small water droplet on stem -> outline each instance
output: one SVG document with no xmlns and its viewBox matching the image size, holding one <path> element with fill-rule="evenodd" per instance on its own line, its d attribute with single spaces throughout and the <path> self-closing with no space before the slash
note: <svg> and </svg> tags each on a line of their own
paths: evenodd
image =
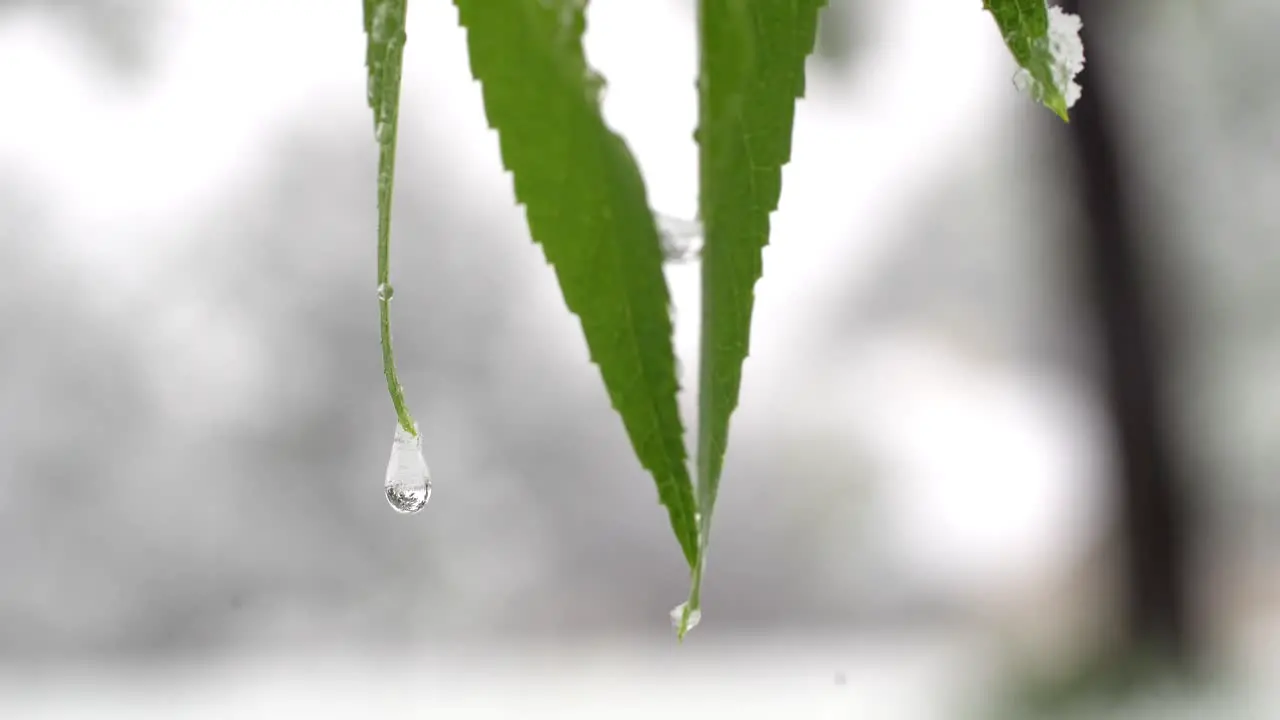
<svg viewBox="0 0 1280 720">
<path fill-rule="evenodd" d="M 684 602 L 672 609 L 670 613 L 670 617 L 674 630 L 680 631 L 688 605 L 688 603 Z M 701 617 L 701 613 L 700 609 L 693 609 L 688 611 L 688 622 L 684 632 L 692 631 L 699 624 Z"/>
</svg>

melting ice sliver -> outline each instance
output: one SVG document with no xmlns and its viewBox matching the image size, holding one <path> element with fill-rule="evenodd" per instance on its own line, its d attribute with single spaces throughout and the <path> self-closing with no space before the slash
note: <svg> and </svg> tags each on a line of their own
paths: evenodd
<svg viewBox="0 0 1280 720">
<path fill-rule="evenodd" d="M 703 225 L 695 220 L 687 220 L 655 212 L 654 216 L 663 250 L 664 260 L 669 263 L 686 263 L 700 259 L 703 241 Z"/>
</svg>

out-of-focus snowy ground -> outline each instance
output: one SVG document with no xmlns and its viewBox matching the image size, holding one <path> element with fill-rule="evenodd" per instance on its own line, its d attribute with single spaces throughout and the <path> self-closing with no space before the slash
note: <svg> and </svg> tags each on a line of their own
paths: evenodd
<svg viewBox="0 0 1280 720">
<path fill-rule="evenodd" d="M 0 717 L 29 719 L 94 718 L 410 718 L 769 718 L 852 718 L 882 720 L 951 720 L 991 718 L 1007 705 L 996 653 L 975 637 L 952 633 L 916 633 L 914 638 L 887 637 L 882 640 L 807 637 L 726 645 L 659 643 L 603 642 L 595 645 L 529 644 L 496 648 L 456 646 L 396 657 L 380 654 L 366 658 L 327 652 L 262 654 L 143 667 L 63 666 L 51 673 L 9 673 L 0 678 Z M 1259 720 L 1280 717 L 1280 689 L 1269 681 L 1280 661 L 1275 645 L 1260 633 L 1250 672 L 1233 672 L 1230 684 L 1193 692 L 1173 687 L 1151 689 L 1139 698 L 1118 703 L 1099 701 L 1053 717 L 1087 720 L 1185 719 Z"/>
<path fill-rule="evenodd" d="M 903 719 L 950 718 L 984 670 L 956 642 L 863 642 L 842 647 L 838 641 L 803 638 L 793 642 L 704 647 L 692 637 L 681 647 L 672 642 L 645 647 L 626 642 L 571 648 L 556 644 L 495 649 L 457 647 L 396 659 L 381 657 L 365 661 L 320 653 L 231 658 L 222 662 L 112 671 L 95 668 L 0 681 L 0 718 L 84 718 L 88 707 L 95 718 L 252 718 L 265 717 L 340 718 L 510 718 L 870 718 Z"/>
<path fill-rule="evenodd" d="M 722 500 L 721 548 L 739 537 L 791 538 L 775 528 L 803 528 L 771 565 L 744 543 L 712 573 L 715 587 L 738 583 L 775 583 L 798 557 L 814 564 L 801 578 L 846 578 L 849 586 L 878 583 L 850 549 L 863 532 L 875 535 L 894 571 L 982 606 L 1009 625 L 1006 607 L 1062 626 L 1059 608 L 1076 602 L 1074 588 L 1059 592 L 1052 607 L 1034 600 L 1070 572 L 1098 531 L 1103 444 L 1090 395 L 1073 382 L 983 351 L 982 332 L 967 333 L 962 311 L 937 321 L 968 344 L 939 339 L 926 323 L 867 328 L 868 342 L 831 349 L 829 336 L 850 306 L 849 293 L 873 282 L 901 229 L 932 205 L 918 199 L 938 176 L 1002 147 L 1030 166 L 1030 123 L 1011 119 L 1010 63 L 978 1 L 903 0 L 883 3 L 884 28 L 871 70 L 849 76 L 815 73 L 799 109 L 794 153 L 758 299 L 751 358 L 730 463 L 750 458 L 754 439 L 774 442 L 762 456 L 791 460 L 787 497 L 765 473 L 755 486 L 738 483 Z M 780 601 L 739 621 L 737 645 L 715 638 L 716 608 L 683 647 L 661 631 L 647 644 L 632 635 L 531 644 L 491 637 L 400 654 L 297 643 L 272 653 L 269 642 L 227 655 L 180 654 L 142 662 L 92 654 L 37 670 L 15 662 L 0 669 L 0 720 L 11 718 L 828 718 L 957 720 L 993 701 L 1008 670 L 987 629 L 960 634 L 930 629 L 866 636 L 758 635 L 782 616 Z M 253 187 L 277 134 L 364 133 L 369 158 L 365 221 L 372 220 L 372 130 L 367 117 L 357 3 L 174 0 L 157 23 L 156 65 L 143 87 L 124 90 L 106 79 L 42 13 L 26 12 L 0 32 L 0 98 L 22 97 L 18 112 L 0 112 L 0 159 L 53 209 L 48 233 L 22 237 L 56 260 L 59 276 L 83 276 L 94 307 L 107 314 L 193 277 L 172 275 L 185 227 L 227 187 Z M 506 251 L 538 285 L 521 299 L 520 325 L 600 391 L 544 262 L 526 238 L 464 62 L 465 48 L 449 2 L 415 4 L 406 70 L 404 157 L 437 157 L 454 187 L 520 241 Z M 611 0 L 594 4 L 588 54 L 610 80 L 605 111 L 638 155 L 656 209 L 688 218 L 696 206 L 691 32 L 677 2 Z M 243 424 L 272 369 L 251 352 L 179 312 L 181 297 L 155 302 L 178 320 L 145 324 L 146 336 L 177 337 L 147 357 L 188 368 L 170 414 L 196 427 L 214 427 L 225 417 Z M 116 620 L 152 611 L 108 594 L 127 584 L 96 557 L 63 564 L 33 520 L 23 567 L 0 565 L 11 627 L 39 609 L 87 647 Z M 1280 719 L 1280 633 L 1264 632 L 1243 619 L 1263 612 L 1243 599 L 1228 674 L 1235 683 L 1233 699 L 1154 698 L 1141 709 L 1086 708 L 1072 717 Z M 530 589 L 562 593 L 570 574 L 524 537 L 442 563 L 452 596 L 435 598 L 462 622 L 495 627 L 504 602 Z M 201 516 L 137 526 L 200 548 L 192 557 L 221 559 L 255 521 L 247 505 L 228 500 Z M 883 471 L 885 499 L 871 518 L 844 511 L 820 483 L 847 489 L 854 475 L 835 458 L 857 436 Z M 1012 234 L 1021 249 L 1036 241 L 1009 216 L 974 200 L 974 214 L 997 218 L 972 246 L 995 253 Z M 669 272 L 679 318 L 697 318 L 696 268 L 684 265 Z M 136 528 L 124 523 L 106 541 L 162 579 L 172 561 L 115 542 Z M 168 471 L 117 488 L 164 497 Z M 696 326 L 677 323 L 677 346 L 685 359 L 696 357 Z M 443 495 L 423 521 L 440 523 L 464 507 Z M 303 632 L 326 622 L 301 604 L 289 617 Z M 373 467 L 365 494 L 380 504 L 381 467 Z M 1019 304 L 995 295 L 982 317 Z M 288 547 L 304 548 L 311 535 L 281 533 Z M 422 545 L 404 543 L 405 575 Z M 372 587 L 368 596 L 401 598 L 397 588 Z M 91 498 L 76 509 L 101 518 L 103 509 Z M 765 581 L 742 572 L 747 565 L 771 568 Z M 81 586 L 68 580 L 93 570 L 105 575 Z M 444 249 L 480 239 L 433 238 Z M 404 282 L 401 304 L 412 308 L 413 282 Z M 1260 397 L 1254 384 L 1242 382 L 1244 400 Z M 1223 403 L 1236 418 L 1242 403 L 1231 395 Z M 968 230 L 929 246 L 939 253 Z M 1263 418 L 1259 437 L 1270 438 L 1275 423 Z M 813 580 L 820 591 L 859 593 Z M 16 373 L 13 385 L 43 387 Z M 667 38 L 655 55 L 651 37 Z"/>
</svg>

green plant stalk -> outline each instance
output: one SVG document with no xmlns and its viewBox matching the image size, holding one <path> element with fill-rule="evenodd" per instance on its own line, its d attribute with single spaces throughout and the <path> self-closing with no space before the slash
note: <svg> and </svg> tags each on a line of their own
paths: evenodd
<svg viewBox="0 0 1280 720">
<path fill-rule="evenodd" d="M 375 118 L 375 132 L 379 147 L 379 159 L 377 185 L 378 219 L 377 273 L 380 322 L 380 337 L 384 371 L 388 389 L 400 426 L 416 438 L 417 429 L 405 403 L 403 389 L 398 379 L 390 328 L 390 303 L 393 293 L 389 278 L 389 259 L 392 204 L 393 200 L 399 102 L 405 36 L 403 26 L 407 5 L 406 0 L 391 0 L 393 10 L 385 14 L 398 20 L 398 25 L 387 39 L 383 48 L 371 48 L 371 53 L 382 50 L 382 55 L 375 64 L 371 62 L 370 99 Z M 371 31 L 370 18 L 366 18 L 367 30 Z"/>
<path fill-rule="evenodd" d="M 417 429 L 404 400 L 403 389 L 398 380 L 390 329 L 389 306 L 390 298 L 384 295 L 379 300 L 381 339 L 384 372 L 388 389 L 400 426 L 413 436 L 417 436 Z M 387 243 L 380 239 L 378 256 L 380 285 L 391 287 L 386 281 L 387 271 Z"/>
<path fill-rule="evenodd" d="M 383 126 L 384 139 L 380 139 L 378 192 L 378 225 L 377 276 L 379 292 L 380 337 L 384 371 L 391 400 L 399 423 L 404 430 L 413 436 L 417 436 L 417 429 L 405 402 L 403 388 L 399 382 L 395 362 L 390 323 L 390 303 L 393 293 L 389 278 L 390 226 L 394 179 L 398 111 L 393 110 Z M 399 72 L 395 73 L 397 90 L 391 102 L 398 105 Z"/>
<path fill-rule="evenodd" d="M 413 436 L 417 436 L 417 429 L 405 402 L 403 388 L 399 381 L 395 362 L 390 323 L 390 303 L 393 294 L 389 278 L 390 222 L 394 178 L 396 135 L 396 117 L 397 113 L 393 112 L 384 129 L 384 134 L 389 134 L 389 138 L 381 142 L 379 161 L 378 201 L 379 205 L 378 230 L 377 269 L 379 293 L 380 337 L 384 371 L 390 396 L 398 421 L 403 429 Z"/>
</svg>

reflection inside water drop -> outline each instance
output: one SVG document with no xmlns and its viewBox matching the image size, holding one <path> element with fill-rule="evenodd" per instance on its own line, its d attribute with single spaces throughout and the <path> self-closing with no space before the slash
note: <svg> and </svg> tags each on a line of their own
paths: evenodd
<svg viewBox="0 0 1280 720">
<path fill-rule="evenodd" d="M 421 448 L 421 436 L 412 434 L 397 424 L 384 485 L 386 498 L 393 509 L 400 513 L 411 514 L 422 510 L 428 503 L 431 493 L 431 479 Z"/>
<path fill-rule="evenodd" d="M 430 484 L 420 488 L 410 487 L 386 487 L 386 497 L 392 508 L 401 513 L 410 514 L 417 512 L 427 505 L 430 495 Z"/>
</svg>

